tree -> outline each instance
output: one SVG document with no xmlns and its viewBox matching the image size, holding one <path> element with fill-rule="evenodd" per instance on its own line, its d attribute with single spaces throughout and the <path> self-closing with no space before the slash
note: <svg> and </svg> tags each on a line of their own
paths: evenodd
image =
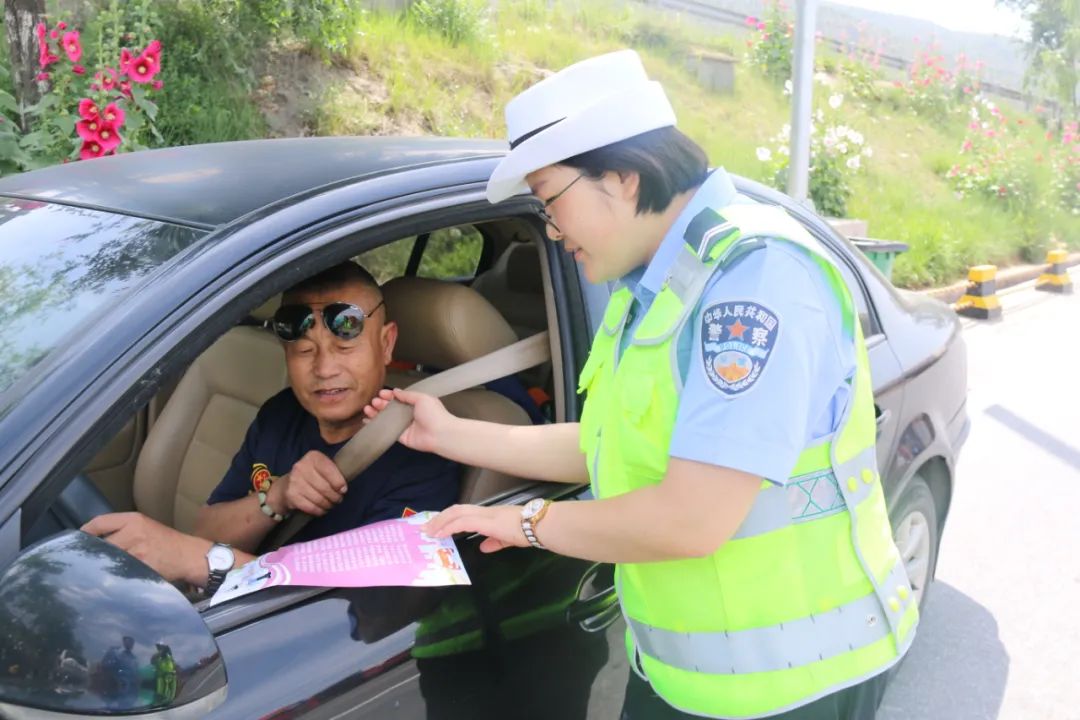
<svg viewBox="0 0 1080 720">
<path fill-rule="evenodd" d="M 1042 90 L 1054 96 L 1075 113 L 1080 104 L 1078 100 L 1077 86 L 1080 81 L 1080 0 L 998 0 L 998 4 L 1018 10 L 1030 24 L 1030 35 L 1027 42 L 1029 62 L 1026 84 L 1031 88 Z"/>
<path fill-rule="evenodd" d="M 40 92 L 36 81 L 38 44 L 35 35 L 34 29 L 37 24 L 44 20 L 45 10 L 44 0 L 4 0 L 4 19 L 16 100 L 23 107 L 33 104 L 40 98 Z M 20 121 L 23 131 L 28 130 L 26 114 L 20 112 Z"/>
</svg>

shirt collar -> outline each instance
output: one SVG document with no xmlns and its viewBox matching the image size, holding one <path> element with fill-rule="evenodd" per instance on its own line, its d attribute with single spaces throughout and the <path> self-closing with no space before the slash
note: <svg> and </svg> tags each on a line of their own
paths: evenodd
<svg viewBox="0 0 1080 720">
<path fill-rule="evenodd" d="M 639 266 L 622 277 L 620 283 L 628 288 L 636 299 L 644 306 L 649 306 L 661 289 L 670 269 L 685 242 L 683 236 L 687 227 L 697 214 L 706 208 L 720 209 L 732 203 L 735 199 L 737 191 L 730 177 L 722 167 L 712 172 L 698 189 L 665 235 L 653 257 L 647 265 Z"/>
</svg>

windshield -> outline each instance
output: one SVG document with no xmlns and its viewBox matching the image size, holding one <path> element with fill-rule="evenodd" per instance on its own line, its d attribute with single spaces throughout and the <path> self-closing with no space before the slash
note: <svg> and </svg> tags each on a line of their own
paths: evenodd
<svg viewBox="0 0 1080 720">
<path fill-rule="evenodd" d="M 202 231 L 152 220 L 44 202 L 0 197 L 0 408 L 8 407 L 18 389 L 13 387 L 50 354 L 73 343 L 148 274 L 206 233 Z"/>
</svg>

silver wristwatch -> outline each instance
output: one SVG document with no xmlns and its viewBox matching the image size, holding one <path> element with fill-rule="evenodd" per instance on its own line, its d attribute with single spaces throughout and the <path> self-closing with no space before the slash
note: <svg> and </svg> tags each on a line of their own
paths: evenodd
<svg viewBox="0 0 1080 720">
<path fill-rule="evenodd" d="M 231 546 L 221 543 L 214 543 L 206 554 L 209 571 L 209 578 L 205 590 L 206 595 L 211 596 L 215 593 L 224 581 L 227 575 L 233 568 L 235 564 L 235 556 Z"/>
</svg>

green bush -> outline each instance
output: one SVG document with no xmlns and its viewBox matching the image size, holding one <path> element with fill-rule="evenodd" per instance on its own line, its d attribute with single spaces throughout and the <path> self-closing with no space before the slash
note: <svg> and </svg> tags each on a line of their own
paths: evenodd
<svg viewBox="0 0 1080 720">
<path fill-rule="evenodd" d="M 754 35 L 749 41 L 748 61 L 757 66 L 763 75 L 775 83 L 782 85 L 792 77 L 793 32 L 793 26 L 780 2 L 773 2 L 771 6 L 767 18 L 756 22 Z M 748 22 L 755 20 L 751 18 Z"/>
<path fill-rule="evenodd" d="M 418 0 L 409 8 L 408 17 L 417 27 L 440 35 L 454 46 L 470 43 L 486 39 L 488 22 L 488 4 L 483 0 Z"/>
</svg>

